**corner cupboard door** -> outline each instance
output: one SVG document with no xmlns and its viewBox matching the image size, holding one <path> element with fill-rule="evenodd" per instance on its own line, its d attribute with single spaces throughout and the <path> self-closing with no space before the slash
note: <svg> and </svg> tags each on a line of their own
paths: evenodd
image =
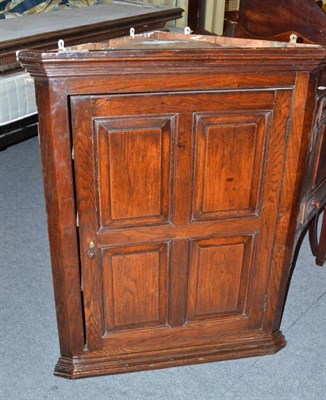
<svg viewBox="0 0 326 400">
<path fill-rule="evenodd" d="M 201 345 L 211 347 L 227 335 L 245 338 L 261 331 L 264 315 L 264 302 L 286 150 L 286 131 L 290 109 L 291 90 L 264 90 L 260 91 L 218 91 L 86 96 L 73 96 L 71 100 L 75 177 L 79 224 L 80 255 L 86 336 L 86 348 L 90 351 L 105 350 L 105 354 L 115 357 L 136 352 L 169 351 Z"/>
</svg>

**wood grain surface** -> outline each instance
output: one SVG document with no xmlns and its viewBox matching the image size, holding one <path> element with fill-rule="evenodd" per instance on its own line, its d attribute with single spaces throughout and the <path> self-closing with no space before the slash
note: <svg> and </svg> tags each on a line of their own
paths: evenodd
<svg viewBox="0 0 326 400">
<path fill-rule="evenodd" d="M 36 78 L 42 155 L 55 292 L 62 354 L 54 372 L 60 376 L 75 378 L 274 353 L 284 347 L 285 341 L 279 327 L 300 218 L 300 197 L 310 139 L 308 127 L 312 124 L 315 109 L 313 68 L 324 68 L 325 49 L 319 47 L 267 48 L 244 48 L 187 49 L 177 50 L 121 50 L 62 54 L 21 52 L 21 60 Z"/>
</svg>

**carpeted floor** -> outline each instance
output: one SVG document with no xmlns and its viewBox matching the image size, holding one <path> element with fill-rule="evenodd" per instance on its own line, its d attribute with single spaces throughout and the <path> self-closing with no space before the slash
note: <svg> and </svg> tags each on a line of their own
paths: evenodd
<svg viewBox="0 0 326 400">
<path fill-rule="evenodd" d="M 32 139 L 0 152 L 1 178 L 0 182 L 1 254 L 0 280 L 1 290 L 1 316 L 0 392 L 3 400 L 64 400 L 87 399 L 98 400 L 107 399 L 118 400 L 126 399 L 161 400 L 165 399 L 224 400 L 320 400 L 325 398 L 325 384 L 326 298 L 325 294 L 326 268 L 316 268 L 306 239 L 303 244 L 293 277 L 282 324 L 282 329 L 289 344 L 276 355 L 232 361 L 88 379 L 77 381 L 69 381 L 52 376 L 52 371 L 59 353 L 55 317 L 45 213 L 44 208 L 38 146 L 37 139 Z"/>
</svg>

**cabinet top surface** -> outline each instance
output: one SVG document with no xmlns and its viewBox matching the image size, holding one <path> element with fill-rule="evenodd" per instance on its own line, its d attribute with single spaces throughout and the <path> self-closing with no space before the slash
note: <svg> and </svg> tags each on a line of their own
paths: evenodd
<svg viewBox="0 0 326 400">
<path fill-rule="evenodd" d="M 178 64 L 171 65 L 171 61 L 178 63 L 184 69 L 194 69 L 198 67 L 222 68 L 241 65 L 249 70 L 264 69 L 265 66 L 290 70 L 312 70 L 321 64 L 325 67 L 326 48 L 318 45 L 306 45 L 289 42 L 280 42 L 260 40 L 253 40 L 223 37 L 161 32 L 152 32 L 136 35 L 132 31 L 130 36 L 110 40 L 98 43 L 90 43 L 69 47 L 65 47 L 63 42 L 58 43 L 58 50 L 44 52 L 38 51 L 22 50 L 17 53 L 17 58 L 27 70 L 33 74 L 37 70 L 47 70 L 50 65 L 52 73 L 55 68 L 69 65 L 81 71 L 88 63 L 87 69 L 90 65 L 103 67 L 103 63 L 113 69 L 119 66 L 119 70 L 123 72 L 131 68 L 144 68 L 145 63 L 151 63 L 152 68 L 155 63 L 160 63 L 162 71 L 166 68 L 178 67 Z"/>
</svg>

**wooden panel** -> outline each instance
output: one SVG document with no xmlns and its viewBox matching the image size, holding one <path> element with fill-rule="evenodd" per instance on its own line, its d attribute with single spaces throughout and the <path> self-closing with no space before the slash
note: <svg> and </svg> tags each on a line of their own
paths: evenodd
<svg viewBox="0 0 326 400">
<path fill-rule="evenodd" d="M 142 243 L 149 240 L 154 241 L 177 240 L 185 238 L 189 238 L 198 239 L 206 236 L 209 237 L 215 236 L 217 231 L 220 236 L 228 236 L 236 233 L 240 235 L 247 234 L 253 234 L 259 231 L 261 222 L 259 217 L 255 216 L 223 219 L 213 221 L 195 222 L 185 225 L 176 226 L 172 225 L 164 225 L 139 227 L 124 229 L 103 230 L 97 237 L 97 244 L 100 246 L 105 246 L 109 243 L 117 246 L 122 245 Z"/>
<path fill-rule="evenodd" d="M 68 118 L 54 118 L 53 115 L 60 115 L 61 108 L 64 103 L 60 92 L 58 83 L 42 81 L 36 81 L 36 92 L 39 99 L 38 104 L 40 114 L 39 119 L 39 130 L 45 133 L 39 136 L 43 170 L 43 180 L 46 205 L 54 294 L 56 305 L 56 313 L 60 344 L 60 352 L 69 358 L 74 355 L 83 354 L 86 340 L 84 329 L 83 307 L 80 289 L 80 273 L 78 241 L 75 225 L 75 201 L 73 184 L 74 180 L 69 139 L 69 123 Z"/>
<path fill-rule="evenodd" d="M 92 239 L 98 248 L 105 249 L 96 269 L 89 273 L 83 256 L 86 300 L 85 313 L 92 316 L 96 312 L 89 312 L 87 304 L 96 302 L 98 306 L 96 310 L 97 320 L 103 315 L 102 323 L 97 324 L 99 335 L 89 334 L 91 327 L 86 319 L 87 337 L 93 340 L 92 351 L 114 345 L 108 337 L 117 339 L 115 352 L 124 351 L 125 341 L 130 341 L 136 332 L 157 331 L 157 339 L 166 327 L 176 328 L 198 323 L 218 324 L 230 320 L 234 327 L 249 325 L 249 299 L 255 299 L 260 273 L 250 276 L 253 235 L 259 236 L 260 228 L 259 201 L 264 172 L 262 159 L 273 152 L 274 144 L 269 141 L 269 129 L 275 92 L 269 91 L 190 93 L 135 95 L 94 96 L 77 100 L 79 111 L 85 101 L 91 115 L 86 124 L 74 117 L 77 196 L 84 193 L 88 203 L 94 198 L 95 207 L 80 208 L 80 239 L 84 249 Z M 223 174 L 225 182 L 232 171 L 242 196 L 231 196 L 226 189 L 220 202 L 238 202 L 236 209 L 218 209 L 214 203 L 219 194 L 218 187 L 206 183 L 206 175 L 213 180 Z M 199 181 L 203 181 L 202 200 L 198 209 L 203 213 L 197 221 L 191 218 L 196 190 Z M 163 254 L 156 243 L 169 243 L 171 262 L 162 261 Z M 235 161 L 226 172 L 216 174 L 216 165 L 223 169 L 235 153 Z M 100 219 L 101 223 L 97 232 L 89 232 L 90 227 Z M 96 276 L 102 284 L 98 291 L 93 289 Z M 165 291 L 163 299 L 154 296 Z M 198 260 L 194 254 L 195 248 L 199 249 Z M 217 269 L 213 266 L 216 261 L 221 262 Z M 197 289 L 206 285 L 205 291 Z M 216 286 L 222 289 L 216 293 Z M 147 271 L 148 264 L 153 266 Z M 233 104 L 232 111 L 227 110 Z"/>
<path fill-rule="evenodd" d="M 208 219 L 217 218 L 229 215 L 242 215 L 255 213 L 258 206 L 260 184 L 262 173 L 262 159 L 264 148 L 264 137 L 266 138 L 266 127 L 270 113 L 263 112 L 246 115 L 232 114 L 217 116 L 197 114 L 194 129 L 196 133 L 195 156 L 195 178 L 193 198 L 193 219 Z"/>
<path fill-rule="evenodd" d="M 74 93 L 72 98 L 77 96 L 82 100 L 86 92 L 95 93 L 99 95 L 106 95 L 109 93 L 132 93 L 143 92 L 143 89 L 146 85 L 148 92 L 154 92 L 171 91 L 176 92 L 185 90 L 183 81 L 187 81 L 192 91 L 205 91 L 209 87 L 216 90 L 222 90 L 238 88 L 252 88 L 254 81 L 256 86 L 260 86 L 263 88 L 272 88 L 276 86 L 290 87 L 295 84 L 294 74 L 288 71 L 283 71 L 282 76 L 276 71 L 271 70 L 263 74 L 256 71 L 252 74 L 234 74 L 229 71 L 219 74 L 212 72 L 205 71 L 205 75 L 188 72 L 183 71 L 175 75 L 166 76 L 163 72 L 154 74 L 143 75 L 141 80 L 135 80 L 133 74 L 125 75 L 123 79 L 119 76 L 110 75 L 110 79 L 105 75 L 98 75 L 96 80 L 84 79 L 82 82 L 78 79 L 65 80 L 66 86 L 70 93 Z"/>
<path fill-rule="evenodd" d="M 138 115 L 158 115 L 162 113 L 166 113 L 172 115 L 179 113 L 202 113 L 213 112 L 217 110 L 227 112 L 231 109 L 235 111 L 250 110 L 252 114 L 257 110 L 269 110 L 273 109 L 274 95 L 274 90 L 242 90 L 238 91 L 228 90 L 216 90 L 209 92 L 199 92 L 193 91 L 177 92 L 172 94 L 160 93 L 153 93 L 141 95 L 136 93 L 125 95 L 107 95 L 90 97 L 88 96 L 78 96 L 79 101 L 91 99 L 92 105 L 92 112 L 95 117 L 103 117 L 123 115 L 135 115 L 136 110 Z"/>
<path fill-rule="evenodd" d="M 270 270 L 272 262 L 280 262 L 276 257 L 273 261 L 273 247 L 275 251 L 275 235 L 271 233 L 277 228 L 280 233 L 284 234 L 283 241 L 279 242 L 277 251 L 283 255 L 291 251 L 286 248 L 288 229 L 292 229 L 288 219 L 292 211 L 291 197 L 298 188 L 296 174 L 289 176 L 284 175 L 287 168 L 286 162 L 293 162 L 300 157 L 300 152 L 296 146 L 287 147 L 288 140 L 297 141 L 297 136 L 293 139 L 291 135 L 297 129 L 296 124 L 300 124 L 304 117 L 299 110 L 305 100 L 306 92 L 305 80 L 297 86 L 303 91 L 296 98 L 297 103 L 292 101 L 292 92 L 285 90 L 276 91 L 269 148 L 265 159 L 267 167 L 264 179 L 263 204 L 259 234 L 257 238 L 257 248 L 255 252 L 255 260 L 252 271 L 253 278 L 258 275 L 259 279 L 253 279 L 253 288 L 251 296 L 250 313 L 251 317 L 249 321 L 250 329 L 262 328 L 267 302 L 271 300 L 266 295 L 266 288 L 271 279 Z M 286 199 L 284 205 L 280 206 L 282 184 L 290 200 Z M 291 121 L 291 112 L 295 109 L 296 119 Z M 272 279 L 280 279 L 275 274 Z"/>
<path fill-rule="evenodd" d="M 122 226 L 135 225 L 167 221 L 169 216 L 169 187 L 172 158 L 171 144 L 175 123 L 175 117 L 144 117 L 134 116 L 121 118 L 111 118 L 95 121 L 95 128 L 98 146 L 97 153 L 98 188 L 97 192 L 99 207 L 99 227 Z"/>
<path fill-rule="evenodd" d="M 107 227 L 164 223 L 170 221 L 175 225 L 187 225 L 191 219 L 193 183 L 193 146 L 194 128 L 195 115 L 208 117 L 209 112 L 213 123 L 214 121 L 212 114 L 219 110 L 219 115 L 214 123 L 228 125 L 234 116 L 233 124 L 257 124 L 257 132 L 254 139 L 257 151 L 251 150 L 254 158 L 253 164 L 254 186 L 252 193 L 252 203 L 256 194 L 254 190 L 257 189 L 261 158 L 263 133 L 267 112 L 258 110 L 269 110 L 273 109 L 274 95 L 273 90 L 259 91 L 242 91 L 236 92 L 232 91 L 192 92 L 183 92 L 170 94 L 162 93 L 98 96 L 91 97 L 93 117 L 102 123 L 106 121 L 110 124 L 120 115 L 120 126 L 129 127 L 125 124 L 130 124 L 131 128 L 136 129 L 135 123 L 139 119 L 144 126 L 147 120 L 147 128 L 160 126 L 154 118 L 164 118 L 169 121 L 164 129 L 171 131 L 171 144 L 172 154 L 168 162 L 171 168 L 170 172 L 173 177 L 170 185 L 171 195 L 168 215 L 167 217 L 163 206 L 161 216 L 147 216 L 135 218 L 112 220 L 109 210 L 110 196 L 99 189 L 102 217 L 107 216 L 102 223 L 102 227 Z M 208 219 L 218 217 L 214 211 L 193 219 Z M 108 169 L 105 165 L 101 170 L 103 185 L 110 180 L 105 175 Z M 220 217 L 237 214 L 237 210 L 231 210 L 226 212 L 221 211 Z M 231 106 L 234 111 L 231 117 L 228 112 Z M 151 203 L 147 202 L 141 206 L 147 208 Z M 162 165 L 163 170 L 167 170 L 167 165 Z M 251 213 L 247 211 L 239 211 L 243 214 Z M 163 145 L 162 155 L 167 147 Z M 103 149 L 108 148 L 107 144 L 103 144 Z M 78 97 L 79 101 L 83 101 L 84 97 Z M 102 163 L 107 156 L 103 156 Z M 161 119 L 159 124 L 164 124 Z M 247 110 L 245 116 L 243 110 Z"/>
<path fill-rule="evenodd" d="M 205 239 L 194 241 L 191 252 L 188 293 L 188 301 L 187 314 L 188 320 L 199 319 L 214 318 L 234 314 L 243 314 L 245 311 L 245 306 L 248 289 L 250 267 L 251 263 L 251 254 L 252 242 L 251 237 L 242 236 L 244 237 L 219 238 Z"/>
<path fill-rule="evenodd" d="M 166 244 L 144 245 L 124 247 L 103 250 L 103 293 L 104 315 L 104 332 L 109 334 L 114 331 L 162 325 L 166 324 L 167 318 L 167 288 L 168 266 L 168 256 Z"/>
</svg>

